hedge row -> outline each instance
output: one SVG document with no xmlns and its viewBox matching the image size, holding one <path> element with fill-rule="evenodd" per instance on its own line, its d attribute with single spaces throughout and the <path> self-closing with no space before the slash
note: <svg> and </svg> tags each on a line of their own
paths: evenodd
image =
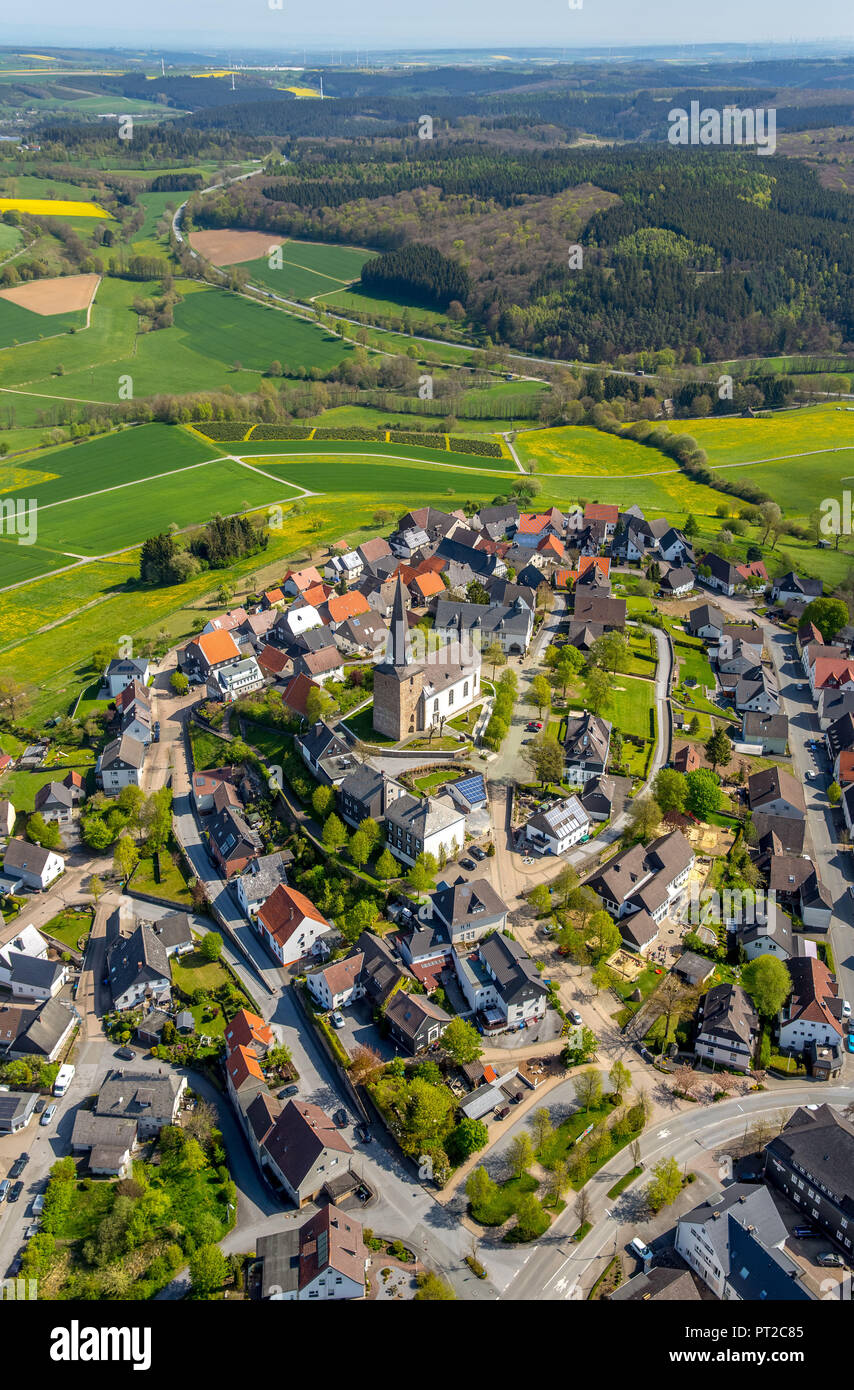
<svg viewBox="0 0 854 1390">
<path fill-rule="evenodd" d="M 226 442 L 243 441 L 252 423 L 244 420 L 244 422 L 218 423 L 203 425 L 195 425 L 196 431 L 212 441 L 219 442 Z"/>
<path fill-rule="evenodd" d="M 495 442 L 478 440 L 470 438 L 449 437 L 448 444 L 449 449 L 454 452 L 471 454 L 495 458 L 502 458 L 501 446 Z"/>
<path fill-rule="evenodd" d="M 439 433 L 421 432 L 410 432 L 399 430 L 389 431 L 389 441 L 407 445 L 420 445 L 445 450 L 445 436 Z"/>
</svg>

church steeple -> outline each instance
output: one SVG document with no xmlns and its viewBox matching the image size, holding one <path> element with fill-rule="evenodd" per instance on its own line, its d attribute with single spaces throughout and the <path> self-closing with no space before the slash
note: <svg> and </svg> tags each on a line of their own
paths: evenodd
<svg viewBox="0 0 854 1390">
<path fill-rule="evenodd" d="M 400 574 L 398 573 L 391 620 L 391 663 L 395 668 L 410 665 L 413 659 L 411 649 L 404 594 L 404 588 Z"/>
</svg>

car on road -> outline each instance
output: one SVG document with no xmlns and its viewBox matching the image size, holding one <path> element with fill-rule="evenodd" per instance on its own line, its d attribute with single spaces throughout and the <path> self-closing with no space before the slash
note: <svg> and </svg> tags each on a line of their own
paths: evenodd
<svg viewBox="0 0 854 1390">
<path fill-rule="evenodd" d="M 816 1260 L 817 1264 L 823 1267 L 827 1267 L 844 1268 L 844 1261 L 841 1255 L 834 1252 L 825 1252 L 816 1256 Z"/>
<path fill-rule="evenodd" d="M 40 1126 L 48 1126 L 52 1121 L 57 1111 L 58 1107 L 56 1104 L 49 1104 L 40 1118 Z"/>
<path fill-rule="evenodd" d="M 9 1176 L 14 1179 L 19 1178 L 25 1169 L 29 1161 L 29 1157 L 28 1153 L 24 1152 L 13 1163 L 9 1171 Z"/>
<path fill-rule="evenodd" d="M 345 1127 L 349 1122 L 349 1116 L 346 1110 L 342 1107 L 334 1112 L 333 1119 L 336 1127 L 341 1128 Z"/>
<path fill-rule="evenodd" d="M 813 1233 L 813 1228 L 809 1225 L 798 1225 L 793 1230 L 793 1235 L 797 1238 L 801 1239 L 810 1237 Z"/>
<path fill-rule="evenodd" d="M 130 1061 L 135 1060 L 136 1055 L 133 1049 L 128 1046 L 123 1046 L 116 1051 L 116 1057 L 120 1059 Z"/>
<path fill-rule="evenodd" d="M 331 1021 L 333 1028 L 340 1029 L 345 1026 L 345 1019 L 342 1013 L 336 1010 L 331 1015 Z"/>
<path fill-rule="evenodd" d="M 8 1193 L 7 1200 L 10 1203 L 18 1201 L 24 1189 L 24 1182 L 20 1179 L 13 1184 Z"/>
<path fill-rule="evenodd" d="M 19 1274 L 22 1264 L 22 1253 L 20 1250 L 14 1257 L 7 1270 L 6 1275 L 7 1278 L 14 1278 Z"/>
<path fill-rule="evenodd" d="M 356 1135 L 360 1142 L 367 1144 L 372 1141 L 372 1135 L 369 1125 L 364 1123 L 360 1123 L 355 1130 Z"/>
<path fill-rule="evenodd" d="M 477 867 L 473 860 L 467 858 L 460 861 L 460 866 L 468 871 L 473 871 Z"/>
<path fill-rule="evenodd" d="M 543 727 L 542 722 L 533 720 L 527 722 L 525 727 L 527 732 L 537 732 L 541 731 Z"/>
<path fill-rule="evenodd" d="M 581 1025 L 583 1021 L 580 1012 L 576 1009 L 571 1009 L 568 1015 L 570 1020 L 574 1025 L 579 1026 Z"/>
<path fill-rule="evenodd" d="M 842 999 L 842 1018 L 850 1018 L 852 1011 L 851 1003 L 846 999 Z"/>
</svg>

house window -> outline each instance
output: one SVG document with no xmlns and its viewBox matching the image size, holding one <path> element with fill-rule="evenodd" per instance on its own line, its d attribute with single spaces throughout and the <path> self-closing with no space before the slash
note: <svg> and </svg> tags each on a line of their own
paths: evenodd
<svg viewBox="0 0 854 1390">
<path fill-rule="evenodd" d="M 463 691 L 463 695 L 464 699 L 469 697 L 469 682 L 465 680 Z"/>
<path fill-rule="evenodd" d="M 448 702 L 449 706 L 453 705 L 454 701 L 454 692 L 452 688 L 448 695 Z"/>
</svg>

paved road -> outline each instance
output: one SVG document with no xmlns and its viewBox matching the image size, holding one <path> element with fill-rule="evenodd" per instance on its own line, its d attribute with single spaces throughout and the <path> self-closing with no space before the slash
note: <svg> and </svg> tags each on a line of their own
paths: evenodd
<svg viewBox="0 0 854 1390">
<path fill-rule="evenodd" d="M 578 1287 L 591 1281 L 591 1264 L 597 1273 L 620 1245 L 625 1245 L 642 1223 L 637 1216 L 637 1203 L 630 1191 L 612 1202 L 606 1193 L 633 1165 L 627 1148 L 588 1183 L 592 1231 L 575 1247 L 568 1241 L 578 1224 L 573 1202 L 554 1222 L 543 1242 L 534 1247 L 521 1271 L 502 1285 L 502 1299 L 534 1301 L 578 1298 Z M 854 1090 L 845 1085 L 821 1086 L 819 1095 L 814 1085 L 792 1085 L 701 1108 L 695 1105 L 670 1119 L 649 1127 L 641 1140 L 641 1157 L 647 1170 L 662 1158 L 675 1157 L 681 1165 L 696 1163 L 702 1155 L 722 1155 L 755 1119 L 789 1114 L 796 1105 L 821 1102 L 842 1106 L 854 1101 Z M 494 1282 L 500 1282 L 500 1270 L 491 1268 L 489 1256 L 481 1247 L 481 1256 Z M 630 1218 L 620 1241 L 622 1218 Z"/>
</svg>

